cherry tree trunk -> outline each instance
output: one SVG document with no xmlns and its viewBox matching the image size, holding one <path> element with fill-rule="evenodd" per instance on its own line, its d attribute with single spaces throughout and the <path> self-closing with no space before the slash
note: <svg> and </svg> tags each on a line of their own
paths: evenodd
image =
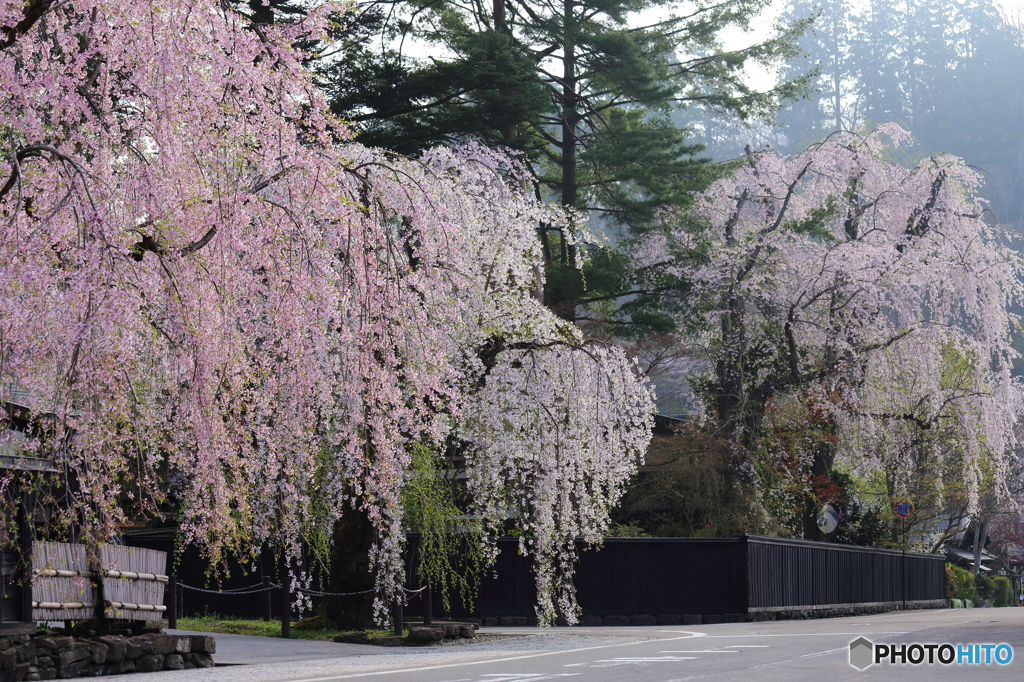
<svg viewBox="0 0 1024 682">
<path fill-rule="evenodd" d="M 375 579 L 370 570 L 370 554 L 375 538 L 375 528 L 364 511 L 347 507 L 341 518 L 334 523 L 329 587 L 328 592 L 360 592 L 374 589 Z M 349 596 L 327 597 L 325 604 L 325 613 L 327 620 L 336 622 L 341 629 L 365 629 L 374 627 L 373 612 L 374 592 Z"/>
<path fill-rule="evenodd" d="M 812 495 L 807 497 L 802 514 L 804 539 L 818 541 L 827 541 L 827 536 L 822 533 L 817 524 L 817 516 L 822 506 L 827 500 L 820 500 Z M 819 477 L 830 477 L 835 458 L 835 446 L 828 442 L 819 444 L 815 451 L 811 467 L 810 476 L 810 481 L 820 480 Z M 833 435 L 835 431 L 834 423 L 829 430 Z"/>
</svg>

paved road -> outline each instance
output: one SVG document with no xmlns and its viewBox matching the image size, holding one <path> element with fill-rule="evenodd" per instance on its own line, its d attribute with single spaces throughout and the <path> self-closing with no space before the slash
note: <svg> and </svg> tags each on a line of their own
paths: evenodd
<svg viewBox="0 0 1024 682">
<path fill-rule="evenodd" d="M 183 679 L 214 682 L 329 682 L 347 680 L 394 682 L 616 682 L 635 679 L 641 682 L 681 682 L 688 679 L 787 682 L 862 680 L 1019 680 L 1024 678 L 1024 608 L 1006 608 L 912 612 L 820 620 L 729 624 L 688 627 L 510 629 L 486 628 L 484 632 L 511 632 L 522 636 L 494 642 L 461 646 L 390 650 L 351 644 L 333 651 L 327 646 L 296 645 L 296 650 L 314 651 L 319 658 L 223 667 L 209 670 L 172 672 L 118 677 L 123 682 L 179 682 Z M 874 665 L 860 672 L 848 664 L 849 643 L 862 636 L 876 643 L 1011 644 L 1015 658 L 1009 665 Z M 218 659 L 230 656 L 231 646 L 226 636 L 219 641 Z M 258 654 L 278 645 L 247 643 Z"/>
</svg>

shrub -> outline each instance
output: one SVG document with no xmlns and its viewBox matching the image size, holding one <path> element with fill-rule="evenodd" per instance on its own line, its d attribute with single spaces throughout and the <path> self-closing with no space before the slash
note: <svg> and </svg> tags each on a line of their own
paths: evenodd
<svg viewBox="0 0 1024 682">
<path fill-rule="evenodd" d="M 963 604 L 961 600 L 956 598 L 950 598 L 950 604 L 951 608 L 956 609 L 963 608 Z"/>
<path fill-rule="evenodd" d="M 956 577 L 951 564 L 947 563 L 945 567 L 946 577 L 946 598 L 951 599 L 955 597 L 956 591 Z"/>
<path fill-rule="evenodd" d="M 970 572 L 958 567 L 953 566 L 953 570 L 956 578 L 956 586 L 955 597 L 969 603 L 976 597 L 976 587 L 974 577 Z"/>
<path fill-rule="evenodd" d="M 994 579 L 995 584 L 994 595 L 995 606 L 1000 607 L 1013 605 L 1014 601 L 1014 596 L 1012 592 L 1012 585 L 1010 579 L 1004 576 L 1000 576 Z"/>
<path fill-rule="evenodd" d="M 982 573 L 980 573 L 974 577 L 976 592 L 976 599 L 980 599 L 989 600 L 993 599 L 996 586 L 995 580 L 991 577 Z"/>
</svg>

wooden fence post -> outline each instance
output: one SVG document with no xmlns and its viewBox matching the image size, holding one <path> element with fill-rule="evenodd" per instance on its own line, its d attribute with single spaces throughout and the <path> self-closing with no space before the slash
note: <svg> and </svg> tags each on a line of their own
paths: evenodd
<svg viewBox="0 0 1024 682">
<path fill-rule="evenodd" d="M 164 598 L 168 606 L 167 612 L 168 624 L 169 629 L 177 629 L 178 610 L 177 607 L 177 580 L 175 575 L 170 575 L 167 585 L 168 596 Z"/>
<path fill-rule="evenodd" d="M 404 635 L 403 610 L 402 599 L 400 593 L 396 599 L 393 612 L 393 632 L 395 636 L 400 637 Z"/>
<path fill-rule="evenodd" d="M 272 590 L 270 589 L 271 583 L 269 576 L 264 576 L 263 578 L 264 600 L 263 609 L 264 607 L 263 620 L 269 623 L 272 619 Z"/>
<path fill-rule="evenodd" d="M 290 576 L 286 567 L 282 572 L 282 582 L 280 606 L 281 608 L 281 618 L 282 630 L 281 637 L 290 639 L 290 632 L 291 628 L 290 617 Z"/>
</svg>

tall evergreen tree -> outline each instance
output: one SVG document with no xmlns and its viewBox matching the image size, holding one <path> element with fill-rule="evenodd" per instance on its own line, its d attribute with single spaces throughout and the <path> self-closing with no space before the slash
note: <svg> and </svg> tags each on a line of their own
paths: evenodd
<svg viewBox="0 0 1024 682">
<path fill-rule="evenodd" d="M 803 54 L 789 61 L 780 72 L 782 78 L 792 78 L 804 73 L 813 73 L 814 97 L 793 102 L 780 117 L 780 122 L 785 124 L 788 146 L 800 147 L 832 130 L 849 130 L 857 127 L 859 115 L 858 98 L 859 72 L 853 56 L 857 47 L 864 39 L 862 30 L 844 0 L 797 0 L 788 5 L 782 20 L 794 20 L 800 17 L 814 16 L 814 26 L 801 37 L 800 44 Z"/>
<path fill-rule="evenodd" d="M 717 35 L 726 27 L 747 28 L 767 0 L 729 0 L 688 6 L 662 0 L 564 0 L 559 3 L 497 0 L 488 6 L 447 1 L 366 4 L 351 31 L 362 38 L 348 57 L 326 65 L 321 72 L 337 113 L 353 123 L 362 141 L 408 154 L 423 146 L 469 138 L 512 146 L 529 154 L 546 197 L 573 208 L 621 240 L 647 229 L 657 208 L 686 205 L 692 191 L 706 186 L 716 175 L 696 144 L 669 119 L 673 106 L 698 102 L 724 109 L 746 118 L 769 113 L 800 91 L 802 79 L 788 79 L 767 93 L 751 89 L 743 79 L 744 68 L 751 63 L 770 64 L 796 55 L 795 40 L 806 24 L 798 20 L 767 41 L 739 50 L 723 50 Z M 589 260 L 579 254 L 579 235 L 564 227 L 540 226 L 546 259 L 546 304 L 567 320 L 600 317 L 622 328 L 668 329 L 671 319 L 657 310 L 660 291 L 675 284 L 663 280 L 638 282 L 625 249 L 588 247 Z M 431 60 L 415 60 L 401 49 L 415 38 L 432 47 Z M 635 17 L 657 10 L 664 18 L 641 26 Z M 367 84 L 344 93 L 332 85 L 343 81 Z M 626 307 L 614 304 L 629 296 Z"/>
</svg>

